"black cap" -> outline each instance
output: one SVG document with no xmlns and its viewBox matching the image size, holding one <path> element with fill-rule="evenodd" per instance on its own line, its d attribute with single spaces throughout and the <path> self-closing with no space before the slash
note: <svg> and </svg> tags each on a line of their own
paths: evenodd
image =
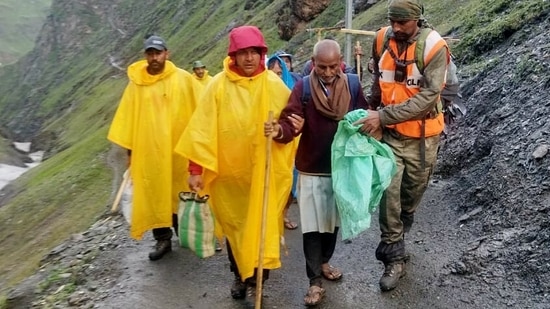
<svg viewBox="0 0 550 309">
<path fill-rule="evenodd" d="M 154 36 L 151 36 L 145 40 L 144 49 L 145 50 L 152 48 L 160 51 L 167 50 L 167 46 L 165 40 L 159 36 L 158 36 L 152 35 Z"/>
</svg>

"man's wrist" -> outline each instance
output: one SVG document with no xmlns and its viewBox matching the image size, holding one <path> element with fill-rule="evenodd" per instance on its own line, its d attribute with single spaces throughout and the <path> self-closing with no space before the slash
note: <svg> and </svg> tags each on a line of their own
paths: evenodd
<svg viewBox="0 0 550 309">
<path fill-rule="evenodd" d="M 282 127 L 279 126 L 279 129 L 278 134 L 273 138 L 276 139 L 282 139 L 284 134 L 283 133 Z"/>
<path fill-rule="evenodd" d="M 377 110 L 380 124 L 380 127 L 385 127 L 386 125 L 386 119 L 385 114 L 383 108 L 380 108 Z"/>
</svg>

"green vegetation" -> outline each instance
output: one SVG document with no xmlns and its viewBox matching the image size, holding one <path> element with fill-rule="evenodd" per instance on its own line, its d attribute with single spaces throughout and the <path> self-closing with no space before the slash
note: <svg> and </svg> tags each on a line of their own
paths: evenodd
<svg viewBox="0 0 550 309">
<path fill-rule="evenodd" d="M 54 308 L 54 304 L 59 303 L 66 303 L 69 297 L 76 289 L 78 284 L 75 276 L 74 275 L 74 271 L 70 269 L 54 269 L 43 281 L 38 284 L 38 290 L 42 293 L 49 290 L 54 292 L 47 296 L 44 300 L 43 308 Z"/>
<path fill-rule="evenodd" d="M 533 0 L 527 1 L 505 0 L 493 0 L 489 1 L 472 1 L 457 10 L 457 16 L 462 23 L 461 28 L 462 38 L 455 50 L 462 60 L 472 61 L 484 53 L 489 51 L 509 38 L 525 25 L 533 22 L 550 14 L 550 2 Z"/>
<path fill-rule="evenodd" d="M 0 163 L 4 163 L 8 161 L 10 156 L 9 153 L 10 153 L 9 148 L 9 141 L 3 138 L 0 138 Z"/>
<path fill-rule="evenodd" d="M 117 24 L 107 22 L 108 17 L 95 15 L 79 2 L 67 2 L 67 10 L 52 12 L 52 19 L 62 22 L 74 12 L 80 12 L 80 17 L 89 27 L 82 33 L 71 33 L 80 41 L 66 51 L 51 42 L 49 53 L 40 56 L 42 60 L 30 69 L 20 62 L 0 68 L 0 122 L 4 124 L 39 122 L 40 128 L 36 134 L 51 136 L 48 160 L 26 173 L 13 183 L 15 192 L 22 192 L 0 208 L 0 295 L 35 271 L 44 255 L 70 235 L 85 230 L 105 212 L 112 196 L 112 172 L 105 157 L 111 144 L 106 140 L 107 130 L 127 80 L 124 72 L 110 65 L 110 57 L 114 56 L 123 68 L 141 57 L 142 42 L 146 34 L 155 33 L 167 38 L 173 61 L 179 66 L 189 70 L 193 61 L 201 59 L 213 74 L 220 72 L 227 49 L 227 31 L 236 25 L 253 24 L 262 28 L 271 52 L 283 48 L 295 53 L 302 60 L 307 59 L 317 38 L 314 32 L 300 32 L 289 42 L 280 41 L 275 23 L 277 9 L 283 6 L 284 0 L 266 1 L 255 1 L 253 10 L 245 10 L 243 1 L 232 0 L 176 1 L 165 0 L 154 2 L 122 0 L 116 5 Z M 474 73 L 497 62 L 476 58 L 509 37 L 524 24 L 548 14 L 550 2 L 535 0 L 518 1 L 508 0 L 473 1 L 425 0 L 426 16 L 431 24 L 443 34 L 460 37 L 460 42 L 452 46 L 455 55 L 467 62 L 460 67 Z M 353 24 L 356 29 L 375 30 L 386 23 L 386 1 L 382 1 L 370 9 L 355 16 Z M 344 1 L 333 1 L 327 10 L 306 27 L 332 27 L 344 18 Z M 366 58 L 369 54 L 372 37 L 354 36 L 353 41 L 360 39 Z M 3 28 L 5 7 L 14 7 L 15 0 L 10 0 L 0 5 L 1 30 Z M 530 66 L 529 59 L 524 59 L 516 70 L 519 75 Z M 344 34 L 337 32 L 329 33 L 344 45 Z M 11 46 L 9 42 L 0 41 L 3 46 Z M 0 296 L 0 309 L 5 301 Z"/>
<path fill-rule="evenodd" d="M 106 209 L 111 192 L 111 172 L 106 165 L 105 154 L 108 144 L 105 138 L 106 128 L 97 131 L 46 161 L 36 168 L 30 170 L 14 182 L 14 186 L 29 188 L 0 209 L 0 216 L 2 223 L 0 227 L 0 242 L 3 248 L 0 258 L 0 276 L 4 282 L 3 287 L 12 286 L 27 276 L 33 273 L 43 256 L 63 240 L 73 233 L 78 233 L 88 228 Z"/>
<path fill-rule="evenodd" d="M 68 269 L 55 269 L 50 273 L 46 279 L 41 282 L 40 282 L 38 286 L 41 291 L 46 290 L 59 283 L 62 282 L 67 281 L 64 279 L 73 279 L 70 281 L 74 281 L 74 278 L 72 276 L 68 276 L 66 277 L 62 275 L 66 274 L 70 274 L 70 270 Z M 74 285 L 74 282 L 69 283 Z"/>
<path fill-rule="evenodd" d="M 46 18 L 48 10 L 51 4 L 51 0 L 33 0 L 29 1 L 7 0 L 3 0 L 0 4 L 0 46 L 2 46 L 0 53 L 0 65 L 5 65 L 13 62 L 32 49 L 36 38 Z"/>
</svg>

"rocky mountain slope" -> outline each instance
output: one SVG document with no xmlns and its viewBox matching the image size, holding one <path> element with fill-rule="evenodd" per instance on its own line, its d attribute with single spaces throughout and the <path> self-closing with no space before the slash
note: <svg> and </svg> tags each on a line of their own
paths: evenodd
<svg viewBox="0 0 550 309">
<path fill-rule="evenodd" d="M 69 235 L 90 226 L 102 213 L 110 202 L 121 174 L 112 172 L 109 153 L 110 145 L 105 137 L 116 106 L 127 81 L 125 67 L 142 56 L 143 37 L 151 33 L 161 34 L 167 39 L 175 64 L 188 69 L 194 60 L 201 59 L 214 74 L 220 67 L 227 48 L 226 34 L 235 26 L 250 23 L 261 27 L 273 51 L 286 43 L 278 37 L 276 22 L 270 17 L 288 1 L 183 1 L 142 1 L 118 0 L 112 1 L 56 0 L 38 38 L 35 49 L 15 64 L 0 68 L 0 134 L 10 141 L 32 142 L 31 151 L 45 150 L 44 162 L 2 189 L 0 196 L 0 242 L 3 249 L 0 255 L 0 294 L 34 271 L 41 257 Z M 329 7 L 331 13 L 343 16 L 343 3 L 333 1 Z M 38 234 L 26 233 L 28 226 L 41 230 Z M 18 261 L 21 256 L 28 257 L 23 261 Z"/>
<path fill-rule="evenodd" d="M 37 48 L 16 64 L 0 68 L 0 133 L 11 139 L 33 141 L 33 146 L 47 151 L 46 160 L 41 166 L 4 189 L 0 206 L 0 242 L 4 251 L 0 254 L 0 287 L 10 287 L 32 273 L 43 257 L 62 240 L 92 224 L 107 209 L 120 173 L 113 176 L 109 166 L 109 145 L 105 139 L 106 130 L 125 83 L 124 67 L 139 57 L 143 35 L 153 32 L 165 34 L 174 53 L 174 61 L 186 69 L 197 57 L 210 64 L 213 71 L 218 70 L 226 47 L 225 36 L 232 27 L 246 23 L 261 25 L 272 50 L 284 47 L 298 55 L 298 62 L 305 60 L 315 39 L 314 34 L 303 31 L 304 27 L 333 26 L 343 18 L 343 7 L 339 1 L 321 2 L 328 6 L 310 21 L 287 22 L 303 14 L 292 11 L 290 20 L 281 13 L 278 21 L 273 15 L 289 6 L 287 1 L 158 1 L 85 1 L 54 0 L 47 23 L 39 37 Z M 452 127 L 451 133 L 442 144 L 437 176 L 453 183 L 446 198 L 434 202 L 443 207 L 450 207 L 456 212 L 456 220 L 476 235 L 463 250 L 462 257 L 448 268 L 456 276 L 469 278 L 503 298 L 509 297 L 511 308 L 516 304 L 511 291 L 522 290 L 535 299 L 547 299 L 550 289 L 549 245 L 550 175 L 549 134 L 550 40 L 546 32 L 550 24 L 550 2 L 537 0 L 525 1 L 435 1 L 425 1 L 427 17 L 443 34 L 460 37 L 461 41 L 453 46 L 463 81 L 462 94 L 469 113 Z M 384 24 L 385 1 L 380 1 L 354 17 L 355 28 L 372 30 Z M 24 263 L 13 263 L 21 256 L 31 256 L 30 252 L 37 256 Z M 37 235 L 27 234 L 28 225 L 44 232 Z M 370 38 L 361 38 L 368 50 Z M 285 25 L 297 28 L 280 32 Z M 340 41 L 343 35 L 331 33 Z M 200 33 L 190 30 L 201 28 Z"/>
<path fill-rule="evenodd" d="M 525 26 L 513 34 L 503 43 L 482 57 L 487 67 L 471 76 L 463 86 L 462 91 L 469 109 L 467 116 L 453 128 L 454 132 L 442 146 L 439 164 L 439 174 L 446 178 L 455 179 L 457 184 L 449 190 L 449 201 L 441 201 L 442 207 L 448 203 L 455 206 L 458 219 L 478 235 L 464 251 L 460 274 L 468 276 L 481 276 L 501 297 L 506 297 L 508 292 L 519 289 L 528 291 L 535 297 L 546 298 L 550 292 L 550 228 L 550 98 L 550 40 L 546 30 L 550 25 L 549 9 L 534 23 Z"/>
<path fill-rule="evenodd" d="M 0 45 L 4 47 L 0 52 L 0 66 L 10 64 L 14 62 L 33 48 L 36 37 L 44 22 L 52 0 L 34 0 L 28 1 L 4 0 L 0 5 Z"/>
</svg>

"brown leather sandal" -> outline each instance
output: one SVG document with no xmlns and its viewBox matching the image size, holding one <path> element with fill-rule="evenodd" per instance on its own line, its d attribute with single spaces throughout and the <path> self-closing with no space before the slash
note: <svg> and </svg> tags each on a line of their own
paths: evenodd
<svg viewBox="0 0 550 309">
<path fill-rule="evenodd" d="M 341 279 L 343 275 L 341 271 L 335 267 L 329 264 L 323 264 L 322 267 L 322 276 L 326 279 L 330 281 L 337 281 Z"/>
<path fill-rule="evenodd" d="M 313 286 L 310 286 L 304 299 L 305 305 L 308 306 L 315 306 L 319 304 L 322 300 L 325 294 L 325 289 L 315 285 L 311 285 Z"/>
</svg>

